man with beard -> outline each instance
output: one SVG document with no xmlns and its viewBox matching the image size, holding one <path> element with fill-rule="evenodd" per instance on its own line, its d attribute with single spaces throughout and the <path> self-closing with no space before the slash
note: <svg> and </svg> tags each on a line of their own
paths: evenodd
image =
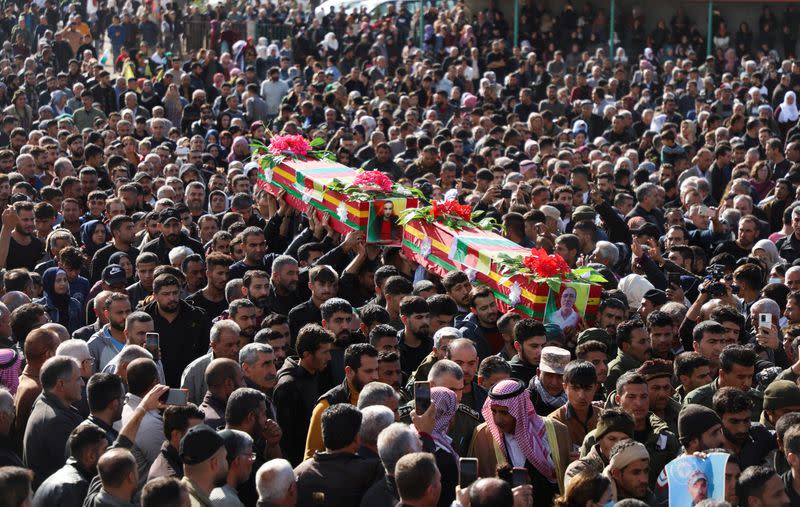
<svg viewBox="0 0 800 507">
<path fill-rule="evenodd" d="M 256 314 L 260 321 L 269 313 L 269 275 L 264 271 L 254 269 L 246 271 L 242 280 L 242 292 L 243 296 L 253 302 L 256 308 Z"/>
<path fill-rule="evenodd" d="M 156 277 L 153 284 L 154 290 L 154 300 L 142 309 L 153 318 L 155 332 L 159 333 L 160 356 L 164 366 L 166 383 L 171 386 L 180 385 L 180 374 L 191 361 L 207 352 L 208 342 L 205 338 L 208 334 L 210 326 L 205 312 L 180 299 L 181 284 L 176 276 L 166 273 Z"/>
<path fill-rule="evenodd" d="M 135 232 L 133 219 L 129 216 L 125 215 L 118 215 L 110 220 L 108 226 L 111 232 L 112 238 L 110 243 L 97 251 L 94 256 L 91 263 L 91 268 L 90 281 L 93 283 L 100 279 L 103 268 L 109 264 L 109 260 L 112 255 L 117 252 L 122 252 L 127 254 L 131 260 L 138 258 L 139 250 L 133 246 Z"/>
<path fill-rule="evenodd" d="M 674 330 L 671 316 L 660 310 L 655 310 L 647 315 L 646 319 L 647 329 L 649 334 L 653 358 L 659 358 L 671 361 L 674 357 L 673 350 Z"/>
<path fill-rule="evenodd" d="M 614 482 L 615 488 L 611 488 L 615 492 L 613 503 L 630 498 L 642 501 L 648 505 L 656 505 L 655 497 L 649 488 L 648 474 L 652 465 L 647 450 L 644 445 L 632 439 L 627 439 L 617 443 L 612 449 L 610 463 L 603 473 L 608 479 Z"/>
<path fill-rule="evenodd" d="M 329 406 L 344 403 L 356 406 L 358 402 L 358 396 L 361 390 L 366 384 L 378 380 L 378 351 L 373 346 L 368 344 L 359 343 L 348 346 L 344 353 L 345 377 L 343 382 L 321 396 L 312 413 L 305 447 L 304 460 L 313 457 L 315 452 L 324 450 L 322 431 L 322 415 Z"/>
<path fill-rule="evenodd" d="M 344 358 L 345 350 L 352 342 L 351 330 L 354 315 L 351 303 L 341 298 L 335 297 L 327 300 L 320 307 L 322 327 L 334 334 L 334 341 L 331 351 L 331 360 L 327 368 L 322 374 L 320 380 L 320 390 L 330 389 L 341 384 L 345 377 L 346 369 Z"/>
<path fill-rule="evenodd" d="M 84 422 L 71 432 L 69 442 L 69 457 L 65 465 L 48 478 L 39 486 L 33 499 L 33 505 L 44 507 L 51 507 L 75 505 L 81 505 L 91 482 L 97 471 L 97 463 L 99 458 L 108 446 L 105 431 L 91 423 Z"/>
<path fill-rule="evenodd" d="M 625 320 L 627 308 L 625 303 L 613 297 L 602 300 L 598 308 L 597 322 L 596 326 L 607 331 L 610 336 L 613 344 L 615 342 L 617 330 L 617 326 Z"/>
<path fill-rule="evenodd" d="M 267 248 L 267 244 L 263 228 L 253 226 L 247 228 L 239 234 L 244 248 L 245 256 L 242 260 L 235 263 L 230 267 L 230 272 L 231 278 L 240 278 L 244 276 L 245 272 L 252 270 L 269 271 L 269 265 L 265 258 L 265 253 Z"/>
<path fill-rule="evenodd" d="M 270 418 L 274 418 L 275 409 L 271 399 L 272 392 L 277 382 L 277 372 L 274 352 L 270 345 L 262 343 L 249 343 L 239 351 L 239 362 L 244 374 L 244 380 L 246 386 L 260 391 L 267 396 L 267 413 Z"/>
<path fill-rule="evenodd" d="M 29 271 L 33 272 L 36 264 L 42 257 L 44 250 L 44 245 L 42 241 L 35 237 L 34 204 L 28 201 L 14 202 L 13 208 L 9 208 L 3 211 L 2 220 L 2 231 L 8 231 L 0 235 L 0 249 L 5 245 L 7 253 L 5 260 L 5 266 L 7 270 L 24 267 Z"/>
<path fill-rule="evenodd" d="M 460 403 L 465 405 L 479 413 L 480 413 L 488 394 L 487 390 L 478 383 L 477 378 L 477 374 L 479 363 L 477 351 L 472 341 L 466 338 L 459 338 L 450 342 L 446 349 L 446 358 L 453 361 L 460 366 L 464 374 L 464 386 Z"/>
<path fill-rule="evenodd" d="M 220 320 L 213 325 L 210 332 L 210 352 L 192 361 L 185 369 L 181 377 L 181 388 L 188 390 L 188 398 L 190 402 L 199 405 L 202 401 L 208 388 L 205 378 L 205 373 L 208 366 L 214 359 L 225 358 L 238 361 L 240 346 L 240 327 L 235 321 L 227 320 Z M 235 303 L 247 300 L 237 300 Z"/>
<path fill-rule="evenodd" d="M 698 405 L 688 405 L 681 410 L 678 420 L 679 440 L 685 451 L 675 459 L 685 456 L 690 456 L 697 452 L 703 452 L 723 446 L 724 442 L 721 419 L 712 409 Z M 660 504 L 667 504 L 669 493 L 666 468 L 661 471 L 656 484 L 655 493 Z"/>
<path fill-rule="evenodd" d="M 184 195 L 184 201 L 192 216 L 193 221 L 197 222 L 200 216 L 204 215 L 205 193 L 204 184 L 198 181 L 194 181 L 189 183 L 186 187 Z"/>
<path fill-rule="evenodd" d="M 109 323 L 88 339 L 88 346 L 93 362 L 93 372 L 102 371 L 106 366 L 122 349 L 126 345 L 125 328 L 126 318 L 131 312 L 131 306 L 127 295 L 115 292 L 110 294 L 106 299 L 102 312 Z"/>
<path fill-rule="evenodd" d="M 398 332 L 400 357 L 402 370 L 407 376 L 416 370 L 422 361 L 433 348 L 433 342 L 430 336 L 430 329 L 429 308 L 426 300 L 418 296 L 406 296 L 400 301 L 399 314 L 404 328 Z"/>
<path fill-rule="evenodd" d="M 268 306 L 270 310 L 278 314 L 288 316 L 290 310 L 303 301 L 298 291 L 299 271 L 297 260 L 288 255 L 280 255 L 273 261 L 269 289 L 269 301 Z M 297 334 L 292 334 L 293 339 Z"/>
<path fill-rule="evenodd" d="M 278 373 L 278 383 L 274 391 L 274 399 L 277 409 L 278 421 L 283 432 L 281 448 L 285 457 L 295 466 L 302 461 L 308 429 L 308 422 L 320 395 L 319 384 L 319 375 L 327 366 L 330 360 L 330 350 L 334 338 L 332 334 L 317 324 L 307 324 L 298 334 L 295 346 L 298 355 L 286 359 L 284 365 Z"/>
<path fill-rule="evenodd" d="M 451 297 L 458 306 L 458 314 L 455 318 L 459 319 L 467 315 L 469 311 L 469 298 L 472 287 L 468 277 L 463 271 L 453 271 L 442 277 L 442 283 L 445 289 L 447 295 Z"/>
<path fill-rule="evenodd" d="M 203 309 L 210 318 L 215 318 L 221 315 L 227 308 L 227 302 L 225 298 L 225 287 L 229 279 L 229 267 L 233 264 L 233 260 L 230 256 L 217 252 L 213 252 L 206 257 L 206 286 L 188 297 L 185 301 L 194 306 Z"/>
<path fill-rule="evenodd" d="M 390 385 L 400 396 L 404 403 L 407 400 L 402 389 L 402 382 L 403 378 L 399 354 L 395 351 L 380 351 L 378 358 L 378 381 Z"/>
<path fill-rule="evenodd" d="M 288 324 L 288 319 L 285 315 L 271 314 L 264 319 L 261 324 L 262 328 L 255 336 L 254 341 L 258 343 L 265 343 L 271 346 L 275 355 L 276 368 L 280 370 L 285 362 L 290 346 L 291 337 Z"/>
<path fill-rule="evenodd" d="M 231 302 L 228 311 L 228 315 L 230 319 L 237 324 L 240 328 L 239 344 L 240 348 L 248 344 L 253 342 L 258 326 L 257 308 L 253 302 L 248 299 L 239 299 Z"/>
<path fill-rule="evenodd" d="M 226 408 L 226 429 L 243 431 L 253 439 L 253 467 L 249 479 L 238 487 L 239 500 L 246 505 L 256 505 L 258 498 L 255 483 L 255 472 L 263 464 L 269 460 L 281 457 L 280 443 L 282 434 L 281 429 L 275 421 L 270 417 L 268 406 L 269 401 L 262 391 L 248 387 L 244 387 L 236 390 L 230 397 Z"/>
<path fill-rule="evenodd" d="M 481 360 L 486 357 L 501 350 L 504 344 L 502 335 L 497 328 L 496 324 L 499 314 L 495 297 L 488 287 L 473 288 L 469 296 L 469 305 L 470 313 L 457 325 L 465 338 L 472 340 L 478 352 L 478 356 Z"/>
<path fill-rule="evenodd" d="M 158 228 L 160 236 L 150 241 L 142 247 L 142 252 L 151 252 L 157 255 L 161 264 L 167 265 L 171 265 L 168 254 L 170 250 L 178 246 L 187 246 L 194 252 L 204 257 L 204 251 L 202 245 L 196 240 L 192 238 L 182 230 L 181 216 L 179 211 L 175 208 L 166 208 L 159 215 L 159 223 Z"/>
<path fill-rule="evenodd" d="M 202 424 L 188 430 L 181 440 L 179 453 L 184 465 L 184 476 L 181 482 L 189 494 L 192 505 L 213 505 L 209 497 L 214 487 L 221 487 L 226 484 L 228 471 L 227 452 L 222 437 L 209 426 Z"/>
<path fill-rule="evenodd" d="M 325 301 L 337 295 L 338 289 L 338 274 L 330 266 L 324 265 L 312 267 L 309 273 L 309 282 L 308 286 L 311 291 L 311 296 L 307 301 L 296 306 L 288 313 L 290 331 L 292 336 L 296 336 L 300 329 L 307 324 L 312 323 L 321 323 L 322 317 L 320 308 Z"/>
<path fill-rule="evenodd" d="M 531 319 L 523 319 L 516 323 L 514 327 L 514 346 L 517 353 L 509 362 L 512 370 L 512 377 L 521 380 L 527 385 L 536 375 L 540 362 L 542 350 L 546 342 L 546 328 L 542 323 Z"/>
<path fill-rule="evenodd" d="M 751 415 L 753 411 L 752 401 L 744 391 L 731 387 L 722 387 L 714 394 L 713 403 L 713 410 L 721 417 L 724 440 L 723 447 L 738 456 L 741 468 L 745 468 L 749 466 L 766 464 L 767 455 L 777 448 L 775 436 L 765 427 L 759 423 L 751 422 Z"/>
<path fill-rule="evenodd" d="M 649 410 L 666 422 L 671 431 L 676 434 L 678 433 L 678 422 L 681 405 L 673 396 L 674 390 L 672 386 L 673 366 L 671 362 L 661 359 L 653 359 L 644 362 L 637 372 L 646 378 L 649 396 Z"/>
<path fill-rule="evenodd" d="M 605 385 L 606 391 L 610 392 L 615 389 L 617 381 L 623 373 L 637 369 L 651 357 L 650 339 L 642 321 L 637 319 L 633 319 L 624 322 L 617 326 L 616 338 L 618 349 L 616 358 L 609 363 L 609 370 Z"/>
</svg>

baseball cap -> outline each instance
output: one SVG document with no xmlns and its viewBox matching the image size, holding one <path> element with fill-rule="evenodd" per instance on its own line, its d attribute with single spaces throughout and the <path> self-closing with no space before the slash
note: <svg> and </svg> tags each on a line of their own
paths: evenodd
<svg viewBox="0 0 800 507">
<path fill-rule="evenodd" d="M 175 219 L 179 221 L 181 220 L 180 212 L 174 207 L 163 209 L 159 215 L 159 223 L 166 224 L 170 219 Z"/>
<path fill-rule="evenodd" d="M 224 440 L 220 435 L 209 426 L 205 424 L 201 424 L 188 430 L 182 438 L 180 442 L 179 454 L 184 464 L 193 465 L 199 464 L 209 459 L 221 448 L 225 445 Z"/>
<path fill-rule="evenodd" d="M 124 269 L 118 264 L 110 264 L 103 269 L 101 276 L 103 282 L 110 286 L 125 286 L 127 281 L 126 275 Z"/>
</svg>

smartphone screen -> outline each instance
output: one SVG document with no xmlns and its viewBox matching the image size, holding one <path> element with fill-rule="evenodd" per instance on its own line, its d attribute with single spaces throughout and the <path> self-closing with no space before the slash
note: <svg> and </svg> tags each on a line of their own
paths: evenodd
<svg viewBox="0 0 800 507">
<path fill-rule="evenodd" d="M 168 405 L 185 406 L 188 401 L 188 391 L 183 389 L 178 389 L 170 388 L 166 396 L 163 401 Z"/>
<path fill-rule="evenodd" d="M 160 337 L 159 333 L 153 332 L 147 332 L 146 335 L 145 349 L 153 355 L 154 360 L 160 360 Z"/>
<path fill-rule="evenodd" d="M 523 467 L 514 467 L 512 474 L 512 487 L 516 487 L 522 485 L 526 485 L 530 483 L 530 477 L 527 469 Z"/>
<path fill-rule="evenodd" d="M 510 189 L 502 189 L 500 193 L 502 198 L 511 198 L 512 196 L 512 190 Z"/>
<path fill-rule="evenodd" d="M 415 407 L 417 414 L 422 414 L 430 407 L 431 401 L 430 382 L 426 381 L 419 381 L 414 383 L 414 393 Z"/>
<path fill-rule="evenodd" d="M 459 458 L 460 471 L 459 472 L 459 485 L 462 489 L 467 487 L 477 480 L 478 470 L 477 468 L 478 464 L 477 458 Z"/>
<path fill-rule="evenodd" d="M 759 327 L 767 332 L 771 331 L 772 323 L 772 315 L 767 313 L 760 313 L 759 316 Z"/>
</svg>

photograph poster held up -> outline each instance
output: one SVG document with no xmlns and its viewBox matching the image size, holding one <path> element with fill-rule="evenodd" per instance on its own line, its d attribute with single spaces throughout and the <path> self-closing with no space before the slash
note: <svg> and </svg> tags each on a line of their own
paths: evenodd
<svg viewBox="0 0 800 507">
<path fill-rule="evenodd" d="M 402 226 L 398 224 L 399 213 L 405 209 L 407 204 L 407 199 L 401 198 L 397 199 L 383 199 L 370 201 L 367 231 L 367 243 L 377 243 L 385 245 L 398 245 L 402 242 L 403 230 Z"/>
<path fill-rule="evenodd" d="M 558 291 L 554 290 L 551 286 L 544 314 L 545 315 L 544 322 L 558 325 L 563 330 L 570 330 L 583 329 L 585 326 L 583 321 L 588 303 L 590 284 L 578 282 L 561 282 Z"/>
<path fill-rule="evenodd" d="M 691 507 L 703 500 L 710 499 L 725 501 L 725 468 L 728 457 L 727 453 L 710 453 L 705 459 L 694 456 L 682 456 L 670 462 L 666 468 L 669 487 L 669 505 L 676 507 Z"/>
</svg>

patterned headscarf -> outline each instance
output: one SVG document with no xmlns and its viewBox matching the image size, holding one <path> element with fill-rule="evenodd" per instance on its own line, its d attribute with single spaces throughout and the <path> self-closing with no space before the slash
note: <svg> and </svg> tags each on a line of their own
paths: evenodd
<svg viewBox="0 0 800 507">
<path fill-rule="evenodd" d="M 456 396 L 452 390 L 442 387 L 433 387 L 431 390 L 431 399 L 435 406 L 435 419 L 432 433 L 432 437 L 435 442 L 448 450 L 454 457 L 457 461 L 458 456 L 452 446 L 451 441 L 447 434 L 450 423 L 456 413 L 458 404 Z"/>
<path fill-rule="evenodd" d="M 525 385 L 516 380 L 506 379 L 493 386 L 483 406 L 482 414 L 491 434 L 506 455 L 508 455 L 502 430 L 497 426 L 492 415 L 492 405 L 506 407 L 516 422 L 515 432 L 514 436 L 527 461 L 531 463 L 543 476 L 552 482 L 556 480 L 555 468 L 552 461 L 544 422 L 536 413 Z"/>
</svg>

